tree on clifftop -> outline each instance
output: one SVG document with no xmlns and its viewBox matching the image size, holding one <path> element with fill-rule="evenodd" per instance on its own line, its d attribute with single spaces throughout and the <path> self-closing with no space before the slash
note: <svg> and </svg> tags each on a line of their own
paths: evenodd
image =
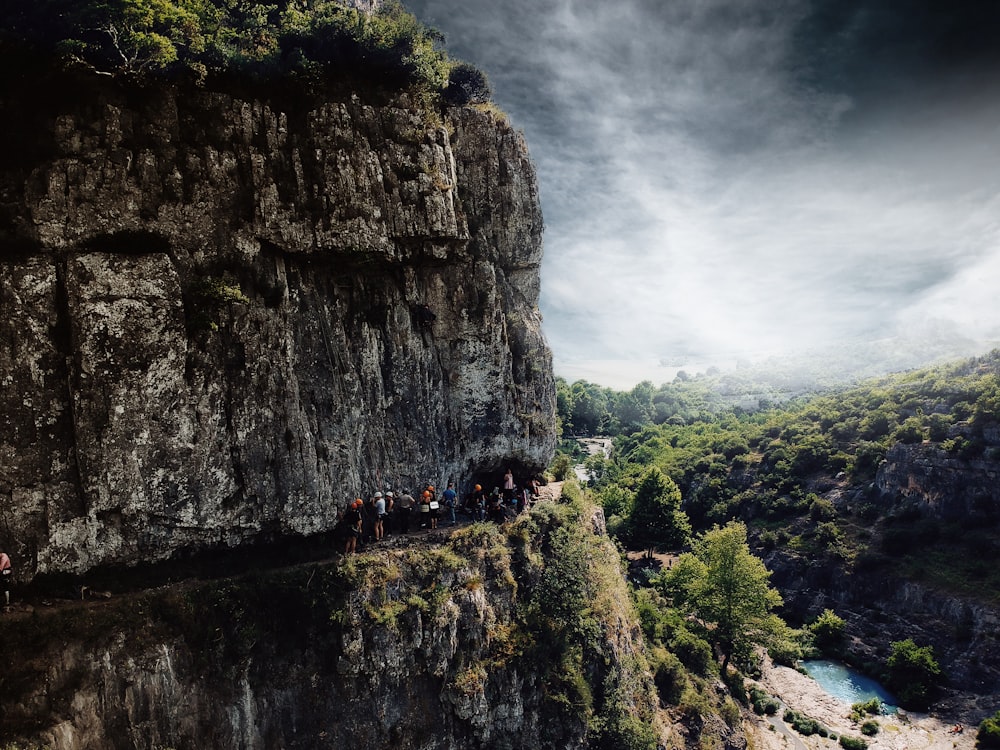
<svg viewBox="0 0 1000 750">
<path fill-rule="evenodd" d="M 781 594 L 769 586 L 770 573 L 761 560 L 752 554 L 747 543 L 746 528 L 742 522 L 731 522 L 724 527 L 715 527 L 695 541 L 693 552 L 682 555 L 672 569 L 664 576 L 661 584 L 666 593 L 673 597 L 675 606 L 686 609 L 695 615 L 705 627 L 704 637 L 715 644 L 723 655 L 722 671 L 724 675 L 732 656 L 746 657 L 754 645 L 767 645 L 778 642 L 786 629 L 784 622 L 771 611 L 782 604 Z"/>
</svg>

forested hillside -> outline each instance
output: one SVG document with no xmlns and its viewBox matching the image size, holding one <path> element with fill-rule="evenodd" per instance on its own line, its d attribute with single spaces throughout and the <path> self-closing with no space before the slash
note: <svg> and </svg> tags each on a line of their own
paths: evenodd
<svg viewBox="0 0 1000 750">
<path fill-rule="evenodd" d="M 853 566 L 878 564 L 948 588 L 973 591 L 980 597 L 995 598 L 1000 592 L 1000 575 L 989 561 L 995 559 L 997 538 L 993 523 L 1000 509 L 972 477 L 1000 457 L 1000 353 L 995 351 L 983 357 L 882 378 L 818 396 L 795 398 L 780 406 L 723 405 L 728 393 L 711 387 L 725 382 L 717 378 L 679 379 L 656 390 L 646 384 L 614 397 L 642 411 L 642 426 L 626 433 L 620 413 L 604 420 L 606 425 L 618 420 L 623 432 L 616 440 L 613 458 L 589 457 L 591 485 L 605 507 L 612 527 L 625 539 L 647 538 L 649 521 L 635 518 L 637 493 L 648 470 L 653 466 L 678 487 L 683 508 L 695 532 L 737 518 L 747 521 L 762 550 L 785 549 Z M 563 423 L 577 425 L 589 397 L 587 384 L 562 385 L 558 402 Z M 928 501 L 918 490 L 944 481 L 946 467 L 953 475 L 952 497 L 971 496 L 963 508 L 950 507 L 945 500 Z M 926 466 L 921 481 L 903 478 L 901 488 L 893 474 L 902 460 Z M 934 490 L 947 497 L 947 487 Z"/>
</svg>

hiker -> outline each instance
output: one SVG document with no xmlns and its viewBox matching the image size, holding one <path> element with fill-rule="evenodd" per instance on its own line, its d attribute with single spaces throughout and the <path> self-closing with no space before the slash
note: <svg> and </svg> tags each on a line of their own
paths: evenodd
<svg viewBox="0 0 1000 750">
<path fill-rule="evenodd" d="M 439 512 L 440 504 L 435 494 L 435 489 L 433 485 L 428 485 L 426 492 L 429 497 L 429 504 L 428 502 L 429 513 L 430 529 L 437 529 L 438 525 Z"/>
<path fill-rule="evenodd" d="M 362 502 L 360 498 L 356 498 L 354 502 L 350 504 L 344 515 L 343 521 L 347 528 L 347 534 L 344 552 L 347 554 L 354 553 L 357 548 L 357 544 L 362 532 L 362 525 L 363 521 L 361 512 Z"/>
<path fill-rule="evenodd" d="M 539 496 L 540 490 L 540 483 L 536 477 L 531 477 L 529 484 L 531 495 L 536 498 Z"/>
<path fill-rule="evenodd" d="M 511 470 L 508 468 L 504 476 L 504 499 L 508 500 L 513 499 L 515 487 L 514 482 L 514 478 Z"/>
<path fill-rule="evenodd" d="M 396 504 L 396 525 L 398 530 L 405 534 L 409 533 L 410 516 L 414 503 L 414 498 L 404 489 Z"/>
<path fill-rule="evenodd" d="M 487 511 L 489 519 L 495 523 L 502 524 L 505 519 L 502 496 L 498 487 L 494 487 L 487 500 Z"/>
<path fill-rule="evenodd" d="M 372 505 L 374 512 L 373 527 L 374 541 L 381 541 L 384 535 L 384 520 L 386 513 L 386 503 L 382 491 L 377 491 L 373 497 Z"/>
<path fill-rule="evenodd" d="M 530 492 L 529 488 L 526 487 L 517 492 L 516 513 L 521 514 L 527 507 L 529 500 Z"/>
<path fill-rule="evenodd" d="M 383 535 L 392 535 L 394 528 L 394 522 L 396 501 L 393 491 L 387 491 L 385 494 L 385 501 L 386 507 L 385 511 Z"/>
<path fill-rule="evenodd" d="M 4 594 L 4 603 L 5 611 L 9 609 L 10 605 L 10 585 L 12 578 L 12 564 L 10 558 L 6 552 L 0 551 L 0 578 L 2 578 L 2 586 Z"/>
<path fill-rule="evenodd" d="M 431 493 L 426 490 L 421 494 L 420 509 L 421 522 L 420 527 L 426 529 L 430 529 L 430 511 Z"/>
<path fill-rule="evenodd" d="M 449 526 L 455 526 L 457 522 L 456 513 L 456 504 L 457 494 L 454 489 L 454 482 L 449 482 L 446 489 L 442 494 L 442 498 L 446 512 L 449 518 Z"/>
<path fill-rule="evenodd" d="M 473 521 L 483 521 L 485 516 L 484 514 L 485 506 L 485 494 L 480 484 L 475 484 L 473 491 L 467 499 L 466 506 L 468 512 Z"/>
</svg>

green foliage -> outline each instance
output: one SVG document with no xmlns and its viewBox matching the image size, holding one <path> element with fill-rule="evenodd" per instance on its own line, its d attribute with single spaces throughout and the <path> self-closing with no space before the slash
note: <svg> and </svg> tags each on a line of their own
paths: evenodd
<svg viewBox="0 0 1000 750">
<path fill-rule="evenodd" d="M 653 660 L 652 665 L 655 685 L 659 696 L 667 704 L 675 705 L 679 702 L 688 683 L 685 667 L 677 656 L 661 647 L 654 647 L 653 652 Z"/>
<path fill-rule="evenodd" d="M 862 734 L 869 736 L 875 736 L 879 731 L 879 726 L 877 722 L 869 719 L 862 724 L 861 729 Z"/>
<path fill-rule="evenodd" d="M 897 574 L 937 588 L 1000 600 L 1000 572 L 982 563 L 1000 547 L 1000 536 L 993 528 L 963 529 L 954 524 L 899 514 L 900 506 L 874 488 L 873 479 L 887 452 L 897 441 L 940 441 L 925 448 L 951 451 L 960 460 L 985 456 L 995 461 L 999 450 L 988 447 L 984 431 L 1000 411 L 1000 351 L 980 358 L 877 379 L 829 394 L 791 399 L 769 399 L 767 404 L 733 406 L 730 396 L 742 392 L 739 384 L 720 374 L 680 378 L 656 388 L 647 382 L 626 393 L 615 392 L 584 381 L 557 383 L 558 408 L 564 424 L 581 433 L 597 431 L 616 435 L 612 459 L 601 460 L 590 486 L 600 494 L 611 528 L 626 541 L 633 526 L 630 507 L 647 472 L 654 467 L 678 485 L 692 530 L 701 531 L 737 518 L 750 519 L 759 530 L 759 546 L 769 550 L 785 547 L 802 556 L 824 557 L 843 568 L 877 561 Z M 626 426 L 632 415 L 647 411 L 648 419 Z M 834 493 L 845 501 L 833 504 Z"/>
<path fill-rule="evenodd" d="M 557 453 L 550 468 L 550 472 L 555 481 L 564 481 L 573 475 L 573 466 L 571 458 L 566 453 Z"/>
<path fill-rule="evenodd" d="M 765 715 L 772 716 L 776 714 L 780 706 L 778 701 L 765 691 L 756 686 L 752 686 L 749 691 L 749 696 L 752 708 L 759 715 Z"/>
<path fill-rule="evenodd" d="M 756 645 L 766 645 L 784 632 L 784 623 L 770 612 L 782 603 L 779 593 L 769 585 L 770 573 L 759 558 L 752 555 L 747 544 L 745 524 L 732 522 L 723 527 L 708 531 L 694 542 L 692 553 L 685 553 L 664 577 L 665 592 L 674 596 L 676 605 L 688 609 L 707 626 L 705 635 L 718 646 L 724 655 L 723 672 L 734 654 L 743 654 Z"/>
<path fill-rule="evenodd" d="M 941 670 L 933 655 L 933 649 L 930 645 L 919 647 L 911 638 L 891 643 L 891 652 L 886 662 L 887 674 L 887 686 L 899 697 L 901 704 L 905 707 L 922 711 L 927 708 L 941 677 Z"/>
<path fill-rule="evenodd" d="M 448 90 L 460 103 L 488 101 L 490 91 L 484 75 L 471 66 L 452 62 L 441 48 L 442 34 L 423 25 L 396 0 L 385 2 L 372 14 L 344 6 L 335 0 L 310 0 L 307 9 L 290 0 L 276 0 L 272 3 L 223 0 L 40 0 L 32 3 L 8 3 L 0 13 L 0 46 L 8 55 L 29 54 L 81 61 L 104 73 L 143 78 L 181 73 L 200 81 L 207 76 L 241 76 L 256 80 L 284 79 L 319 84 L 333 76 L 360 78 L 395 89 L 408 88 L 437 95 Z"/>
<path fill-rule="evenodd" d="M 839 743 L 844 750 L 867 750 L 868 744 L 866 741 L 860 738 L 850 737 L 846 735 L 841 735 L 839 739 Z"/>
<path fill-rule="evenodd" d="M 977 738 L 977 747 L 985 749 L 990 748 L 1000 748 L 1000 710 L 991 716 L 983 720 L 978 727 Z"/>
<path fill-rule="evenodd" d="M 591 722 L 587 746 L 588 750 L 654 750 L 657 746 L 657 735 L 653 727 L 647 722 L 620 711 L 609 719 L 600 717 Z"/>
<path fill-rule="evenodd" d="M 843 643 L 847 630 L 847 623 L 831 609 L 825 609 L 809 626 L 809 631 L 814 637 L 817 649 L 825 653 L 834 653 L 838 651 Z"/>
<path fill-rule="evenodd" d="M 480 104 L 490 101 L 492 97 L 491 88 L 486 76 L 483 72 L 473 66 L 466 63 L 459 63 L 451 67 L 448 77 L 448 84 L 444 91 L 444 98 L 446 102 L 457 105 Z"/>
<path fill-rule="evenodd" d="M 218 320 L 222 310 L 225 306 L 233 304 L 247 304 L 251 301 L 242 291 L 239 285 L 231 283 L 222 278 L 207 277 L 202 279 L 193 285 L 190 291 L 192 306 L 190 321 L 192 328 L 199 330 L 217 331 L 219 327 Z"/>
<path fill-rule="evenodd" d="M 793 729 L 804 736 L 809 736 L 816 734 L 822 737 L 827 737 L 829 734 L 829 730 L 816 720 L 798 712 L 789 709 L 785 711 L 783 718 Z"/>
<path fill-rule="evenodd" d="M 681 496 L 680 491 L 674 482 L 653 466 L 644 475 L 636 491 L 629 520 L 629 536 L 633 542 L 650 548 L 659 547 L 678 549 L 689 540 L 691 529 L 687 516 L 681 509 Z"/>
<path fill-rule="evenodd" d="M 850 716 L 853 722 L 862 723 L 866 716 L 873 715 L 873 716 L 883 714 L 883 705 L 881 700 L 877 697 L 865 702 L 859 702 L 852 704 Z"/>
<path fill-rule="evenodd" d="M 705 640 L 691 633 L 685 629 L 678 629 L 677 633 L 670 642 L 670 648 L 685 667 L 695 674 L 706 678 L 716 670 L 711 645 Z"/>
</svg>

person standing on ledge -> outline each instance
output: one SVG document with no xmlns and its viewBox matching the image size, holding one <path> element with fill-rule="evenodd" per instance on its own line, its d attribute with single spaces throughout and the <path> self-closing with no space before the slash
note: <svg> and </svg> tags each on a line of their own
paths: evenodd
<svg viewBox="0 0 1000 750">
<path fill-rule="evenodd" d="M 9 609 L 10 605 L 10 583 L 12 579 L 12 564 L 10 558 L 6 552 L 0 551 L 0 578 L 2 578 L 2 585 L 5 601 L 4 605 L 5 611 Z"/>
<path fill-rule="evenodd" d="M 513 500 L 515 487 L 512 471 L 508 468 L 504 477 L 504 500 Z"/>
<path fill-rule="evenodd" d="M 456 511 L 456 504 L 457 494 L 454 488 L 454 483 L 449 482 L 446 489 L 441 496 L 443 500 L 450 526 L 455 526 L 457 522 Z"/>
</svg>

